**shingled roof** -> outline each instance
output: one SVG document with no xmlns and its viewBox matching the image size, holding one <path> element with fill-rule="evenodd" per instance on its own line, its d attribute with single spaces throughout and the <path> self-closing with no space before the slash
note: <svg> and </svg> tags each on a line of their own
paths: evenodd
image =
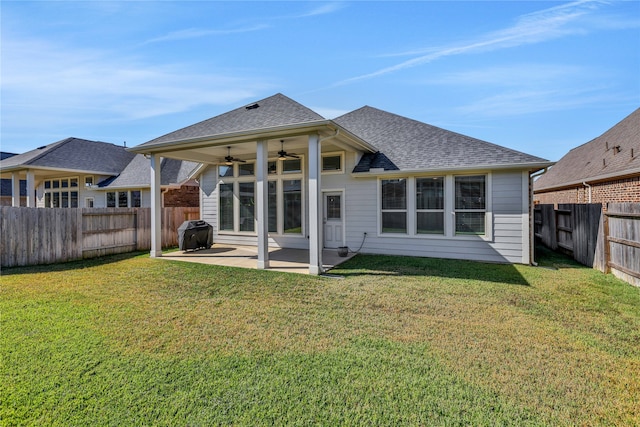
<svg viewBox="0 0 640 427">
<path fill-rule="evenodd" d="M 563 157 L 545 174 L 540 177 L 534 184 L 535 191 L 542 191 L 570 186 L 584 182 L 602 181 L 636 174 L 640 174 L 640 107 L 600 136 L 586 143 L 571 150 Z"/>
<path fill-rule="evenodd" d="M 13 170 L 25 168 L 36 168 L 40 167 L 89 172 L 108 175 L 112 175 L 120 173 L 136 154 L 127 151 L 124 147 L 108 143 L 71 137 L 24 153 L 9 157 L 0 161 L 0 170 Z"/>
<path fill-rule="evenodd" d="M 147 187 L 151 185 L 150 160 L 142 155 L 136 155 L 123 171 L 117 176 L 98 184 L 101 187 L 118 188 L 137 187 Z M 200 165 L 198 163 L 167 158 L 163 158 L 161 165 L 161 186 L 181 184 L 185 182 L 193 171 Z"/>
<path fill-rule="evenodd" d="M 321 115 L 279 93 L 272 96 L 186 127 L 157 138 L 140 145 L 136 148 L 192 139 L 211 137 L 240 132 L 256 131 L 281 126 L 299 124 L 325 120 Z"/>
<path fill-rule="evenodd" d="M 542 163 L 550 163 L 544 159 L 447 130 L 371 107 L 366 106 L 334 119 L 336 123 L 379 149 L 378 153 L 364 155 L 353 172 L 366 172 L 370 169 L 381 168 L 385 170 L 407 170 L 448 169 L 518 165 L 519 166 L 530 164 L 536 168 Z"/>
</svg>

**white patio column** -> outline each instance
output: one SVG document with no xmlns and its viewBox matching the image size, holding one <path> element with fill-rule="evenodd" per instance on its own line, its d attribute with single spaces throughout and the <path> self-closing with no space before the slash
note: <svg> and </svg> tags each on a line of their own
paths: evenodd
<svg viewBox="0 0 640 427">
<path fill-rule="evenodd" d="M 257 246 L 258 252 L 257 269 L 265 269 L 269 268 L 268 237 L 268 145 L 267 141 L 257 141 L 257 148 L 256 175 L 256 202 L 257 232 Z"/>
<path fill-rule="evenodd" d="M 161 217 L 162 219 L 161 210 L 161 157 L 157 154 L 152 154 L 150 159 L 151 171 L 151 246 L 150 257 L 161 257 L 162 253 L 161 230 L 162 230 Z"/>
<path fill-rule="evenodd" d="M 18 173 L 14 172 L 11 174 L 12 186 L 11 185 L 12 193 L 12 206 L 15 207 L 19 207 L 20 205 L 20 178 Z"/>
<path fill-rule="evenodd" d="M 322 207 L 321 194 L 321 173 L 320 162 L 321 158 L 320 149 L 319 137 L 317 134 L 308 136 L 308 158 L 309 220 L 309 254 L 310 258 L 309 267 L 309 274 L 318 275 L 323 272 L 322 265 L 322 249 L 323 245 L 322 238 L 322 220 L 323 216 L 321 211 Z"/>
<path fill-rule="evenodd" d="M 26 177 L 26 185 L 27 199 L 26 204 L 27 202 L 27 207 L 36 207 L 35 190 L 35 178 L 34 174 L 32 170 L 27 170 Z"/>
</svg>

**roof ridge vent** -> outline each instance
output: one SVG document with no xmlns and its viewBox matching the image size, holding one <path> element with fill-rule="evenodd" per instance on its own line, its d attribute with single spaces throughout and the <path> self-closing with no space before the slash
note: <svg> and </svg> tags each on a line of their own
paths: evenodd
<svg viewBox="0 0 640 427">
<path fill-rule="evenodd" d="M 246 106 L 245 109 L 247 110 L 251 110 L 259 108 L 259 104 L 258 103 L 254 103 L 254 104 Z"/>
</svg>

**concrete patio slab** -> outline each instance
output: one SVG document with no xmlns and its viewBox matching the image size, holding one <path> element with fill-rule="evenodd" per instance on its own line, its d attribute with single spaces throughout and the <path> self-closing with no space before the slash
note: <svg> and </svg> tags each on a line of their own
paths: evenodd
<svg viewBox="0 0 640 427">
<path fill-rule="evenodd" d="M 161 259 L 173 260 L 223 266 L 257 269 L 257 246 L 237 246 L 214 244 L 211 248 L 195 251 L 183 251 L 163 252 Z M 300 249 L 276 248 L 269 248 L 269 270 L 305 274 L 309 274 L 309 251 Z M 350 253 L 345 257 L 340 257 L 337 253 L 337 249 L 324 249 L 322 255 L 325 272 L 355 256 L 355 253 Z"/>
</svg>

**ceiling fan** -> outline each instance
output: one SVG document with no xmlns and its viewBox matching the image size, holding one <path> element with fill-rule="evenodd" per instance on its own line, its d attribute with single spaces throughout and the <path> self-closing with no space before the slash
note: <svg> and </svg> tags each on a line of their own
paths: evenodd
<svg viewBox="0 0 640 427">
<path fill-rule="evenodd" d="M 246 161 L 241 159 L 235 158 L 230 155 L 230 146 L 228 146 L 228 154 L 225 158 L 225 164 L 229 166 L 230 166 L 235 162 L 245 163 Z"/>
<path fill-rule="evenodd" d="M 287 153 L 284 149 L 284 145 L 283 147 L 284 141 L 285 140 L 280 140 L 281 144 L 281 149 L 282 150 L 278 151 L 279 159 L 281 160 L 285 160 L 288 158 L 294 158 L 298 159 L 301 158 L 297 155 L 292 153 Z"/>
</svg>

